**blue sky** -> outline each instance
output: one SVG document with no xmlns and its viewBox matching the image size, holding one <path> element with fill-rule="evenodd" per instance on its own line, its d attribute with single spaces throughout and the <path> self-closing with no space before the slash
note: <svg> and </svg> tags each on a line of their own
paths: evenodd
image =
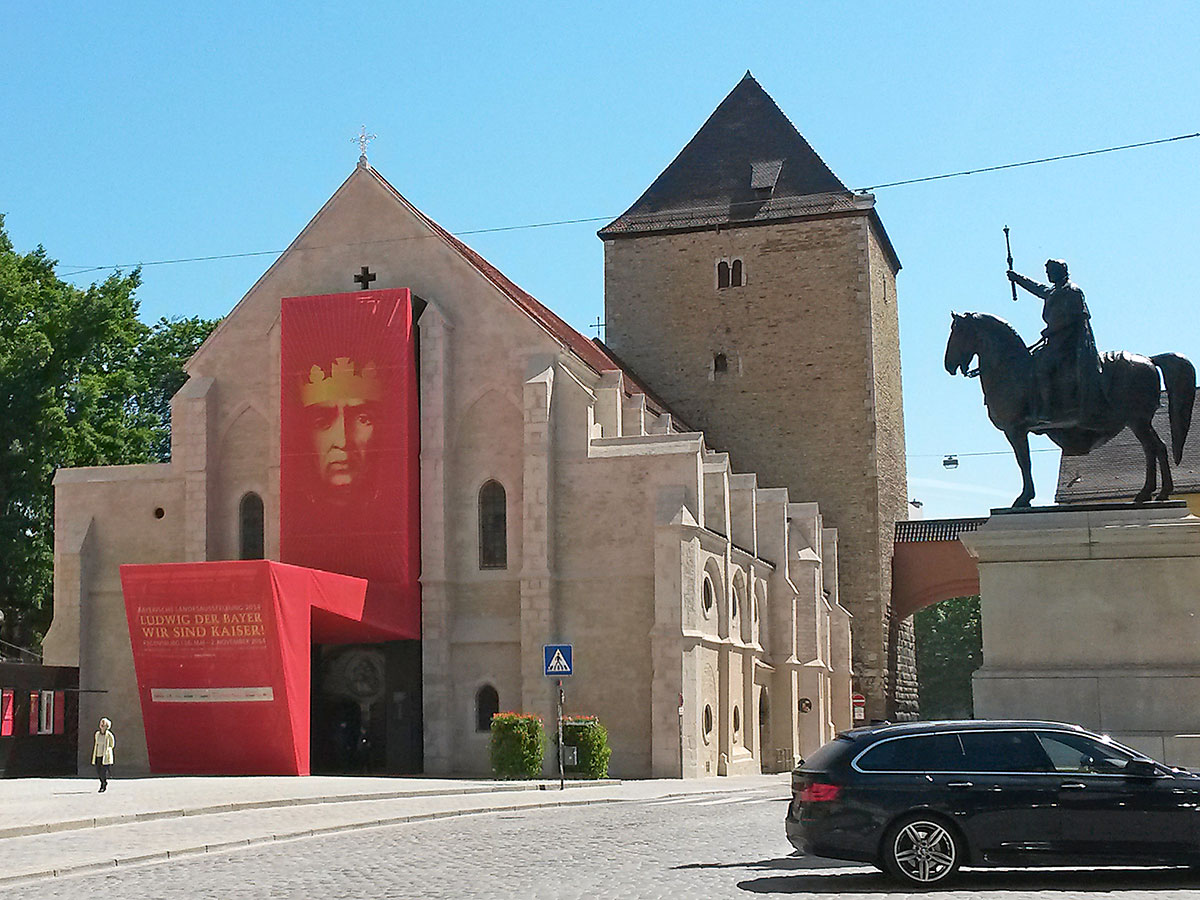
<svg viewBox="0 0 1200 900">
<path fill-rule="evenodd" d="M 283 249 L 355 166 L 359 125 L 380 135 L 370 148 L 371 163 L 413 202 L 452 231 L 617 215 L 635 201 L 749 68 L 844 183 L 854 187 L 1200 132 L 1200 5 L 1189 3 L 909 3 L 265 3 L 13 5 L 0 32 L 0 211 L 19 250 L 45 244 L 66 275 L 81 267 Z M 1011 226 L 1017 269 L 1039 278 L 1047 256 L 1065 258 L 1088 297 L 1099 347 L 1149 353 L 1175 350 L 1200 361 L 1199 286 L 1192 276 L 1200 227 L 1199 139 L 1010 171 L 879 190 L 877 206 L 904 265 L 899 282 L 910 490 L 930 516 L 982 514 L 1017 495 L 1020 480 L 1003 438 L 986 420 L 977 383 L 947 376 L 940 365 L 952 309 L 989 311 L 1009 318 L 1031 343 L 1041 327 L 1039 303 L 1029 296 L 1013 305 L 1004 276 L 1003 225 Z M 585 332 L 602 310 L 602 248 L 596 222 L 465 237 L 514 280 Z M 225 314 L 274 259 L 268 256 L 146 267 L 140 295 L 144 317 Z M 1052 502 L 1057 451 L 1034 454 L 1039 503 Z M 947 452 L 961 457 L 953 472 L 940 466 Z"/>
</svg>

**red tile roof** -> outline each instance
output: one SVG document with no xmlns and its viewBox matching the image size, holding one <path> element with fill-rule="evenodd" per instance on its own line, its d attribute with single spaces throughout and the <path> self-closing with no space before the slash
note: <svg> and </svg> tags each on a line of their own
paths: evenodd
<svg viewBox="0 0 1200 900">
<path fill-rule="evenodd" d="M 471 265 L 561 344 L 595 372 L 621 371 L 624 375 L 624 381 L 628 391 L 645 395 L 649 405 L 654 411 L 671 415 L 678 423 L 683 424 L 637 377 L 631 370 L 617 359 L 600 343 L 586 338 L 526 291 L 519 287 L 482 256 L 414 206 L 372 167 L 367 166 L 368 170 L 391 192 L 435 233 L 467 260 Z"/>
</svg>

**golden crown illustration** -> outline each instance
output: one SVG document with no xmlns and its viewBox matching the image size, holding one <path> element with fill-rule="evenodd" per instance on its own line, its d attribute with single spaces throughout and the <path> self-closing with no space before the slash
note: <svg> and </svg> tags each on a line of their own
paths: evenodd
<svg viewBox="0 0 1200 900">
<path fill-rule="evenodd" d="M 370 401 L 379 399 L 382 392 L 375 363 L 369 363 L 356 373 L 353 361 L 347 357 L 338 357 L 333 362 L 328 376 L 320 365 L 313 365 L 310 370 L 308 381 L 301 385 L 301 401 L 304 406 Z"/>
</svg>

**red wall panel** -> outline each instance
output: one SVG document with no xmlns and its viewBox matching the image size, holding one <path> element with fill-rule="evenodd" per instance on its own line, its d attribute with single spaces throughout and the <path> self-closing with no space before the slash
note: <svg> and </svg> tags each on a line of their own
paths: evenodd
<svg viewBox="0 0 1200 900">
<path fill-rule="evenodd" d="M 361 579 L 257 560 L 242 561 L 121 566 L 121 577 L 151 768 L 154 773 L 231 774 L 309 774 L 309 746 L 311 618 L 318 609 L 326 619 L 353 625 L 361 616 L 368 584 Z"/>
</svg>

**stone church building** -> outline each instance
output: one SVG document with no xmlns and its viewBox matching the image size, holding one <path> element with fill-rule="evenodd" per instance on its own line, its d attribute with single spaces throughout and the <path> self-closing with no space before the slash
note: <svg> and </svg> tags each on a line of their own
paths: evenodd
<svg viewBox="0 0 1200 900">
<path fill-rule="evenodd" d="M 614 776 L 688 777 L 785 770 L 851 723 L 851 692 L 863 690 L 871 718 L 904 700 L 893 676 L 911 644 L 888 618 L 892 525 L 905 514 L 905 485 L 895 284 L 899 264 L 868 196 L 855 196 L 837 180 L 748 74 L 642 198 L 603 231 L 607 344 L 587 339 L 400 195 L 365 159 L 189 360 L 187 382 L 172 401 L 172 455 L 166 464 L 59 470 L 56 477 L 55 616 L 44 644 L 46 664 L 79 666 L 81 734 L 105 714 L 121 737 L 120 767 L 146 772 L 155 756 L 148 704 L 182 704 L 196 722 L 219 723 L 230 707 L 247 716 L 280 701 L 280 686 L 155 688 L 136 654 L 127 573 L 145 566 L 258 559 L 292 561 L 283 545 L 288 457 L 281 452 L 287 314 L 340 295 L 365 304 L 401 293 L 409 298 L 415 391 L 414 530 L 400 538 L 419 557 L 418 628 L 367 638 L 318 640 L 316 602 L 308 656 L 289 662 L 303 686 L 287 700 L 311 727 L 311 770 L 486 774 L 491 713 L 514 709 L 556 718 L 556 682 L 543 674 L 543 645 L 572 643 L 575 673 L 565 681 L 567 713 L 596 714 L 609 730 Z M 301 387 L 305 403 L 347 384 L 368 396 L 375 369 L 338 356 Z M 364 576 L 369 606 L 374 578 L 347 561 L 343 575 Z"/>
</svg>

